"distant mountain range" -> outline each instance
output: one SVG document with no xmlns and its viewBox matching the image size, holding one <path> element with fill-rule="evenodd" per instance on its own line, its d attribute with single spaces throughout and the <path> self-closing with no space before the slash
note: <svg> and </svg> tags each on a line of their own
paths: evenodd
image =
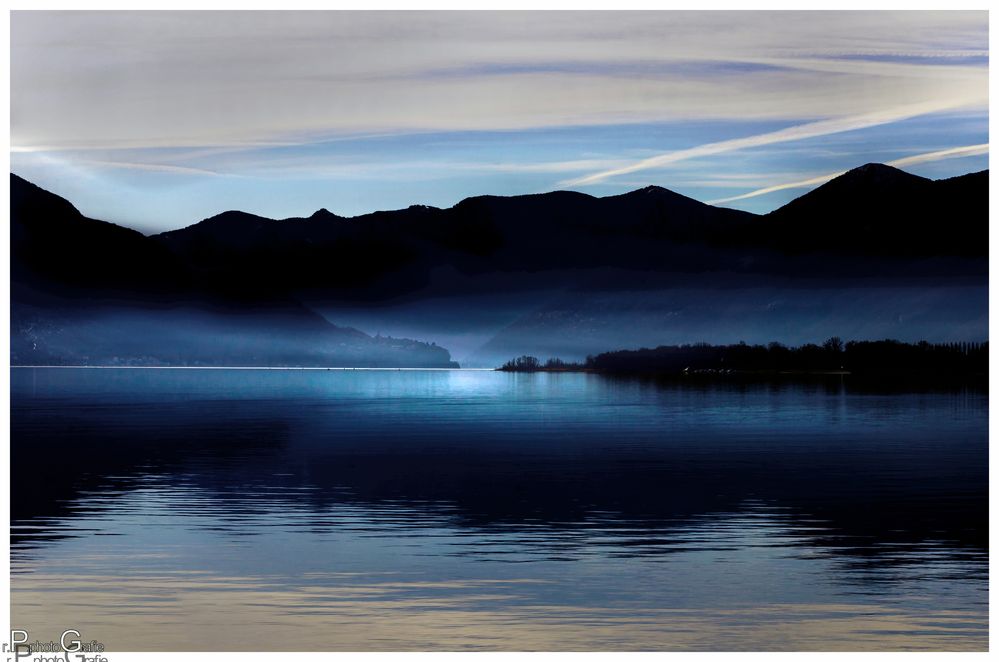
<svg viewBox="0 0 999 662">
<path fill-rule="evenodd" d="M 141 365 L 403 367 L 457 367 L 447 350 L 432 343 L 386 337 L 372 337 L 358 330 L 336 326 L 292 298 L 279 296 L 265 289 L 214 286 L 159 240 L 116 225 L 84 217 L 69 202 L 11 174 L 11 360 L 14 365 Z"/>
<path fill-rule="evenodd" d="M 602 198 L 566 191 L 511 197 L 482 196 L 467 199 L 448 209 L 419 206 L 344 219 L 323 209 L 309 217 L 274 220 L 239 212 L 226 212 L 185 228 L 152 237 L 202 281 L 236 294 L 248 288 L 283 294 L 311 290 L 332 298 L 384 298 L 418 290 L 429 283 L 434 270 L 445 267 L 470 275 L 497 272 L 537 272 L 608 267 L 666 272 L 742 271 L 756 273 L 839 274 L 843 255 L 855 258 L 850 270 L 883 271 L 885 262 L 868 258 L 984 257 L 987 244 L 987 171 L 935 182 L 887 166 L 870 164 L 845 174 L 766 216 L 713 207 L 659 187 L 649 187 L 621 195 Z M 824 259 L 794 259 L 804 253 L 821 253 Z"/>
<path fill-rule="evenodd" d="M 345 218 L 321 209 L 309 217 L 275 220 L 236 211 L 225 212 L 185 228 L 150 236 L 81 215 L 69 202 L 11 174 L 12 359 L 18 363 L 100 361 L 170 363 L 446 366 L 452 363 L 445 349 L 419 342 L 377 338 L 327 322 L 339 307 L 383 307 L 402 300 L 439 300 L 444 307 L 470 293 L 594 289 L 609 291 L 686 286 L 730 288 L 744 282 L 794 282 L 831 287 L 844 280 L 938 281 L 984 284 L 988 271 L 988 171 L 934 182 L 884 165 L 868 164 L 834 179 L 773 212 L 763 216 L 711 206 L 656 186 L 605 198 L 564 191 L 527 196 L 469 198 L 448 209 L 418 206 Z M 171 338 L 141 328 L 152 321 Z M 152 347 L 161 340 L 172 347 Z"/>
</svg>

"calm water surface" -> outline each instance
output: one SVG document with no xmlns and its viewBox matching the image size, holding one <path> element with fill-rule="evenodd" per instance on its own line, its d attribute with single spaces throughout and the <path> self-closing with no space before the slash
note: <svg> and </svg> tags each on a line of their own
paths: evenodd
<svg viewBox="0 0 999 662">
<path fill-rule="evenodd" d="M 45 642 L 70 627 L 114 650 L 608 650 L 872 650 L 983 650 L 987 649 L 987 396 L 984 392 L 888 393 L 856 388 L 838 378 L 820 383 L 673 385 L 578 374 L 517 374 L 465 371 L 348 371 L 91 369 L 12 369 L 12 625 Z"/>
</svg>

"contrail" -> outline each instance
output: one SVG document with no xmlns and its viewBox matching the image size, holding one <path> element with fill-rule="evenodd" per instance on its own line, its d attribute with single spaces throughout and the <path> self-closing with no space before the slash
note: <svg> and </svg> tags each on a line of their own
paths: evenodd
<svg viewBox="0 0 999 662">
<path fill-rule="evenodd" d="M 583 186 L 597 183 L 612 177 L 667 165 L 688 159 L 777 143 L 787 142 L 854 130 L 890 123 L 917 116 L 941 111 L 965 105 L 965 100 L 943 102 L 928 102 L 842 118 L 818 121 L 790 127 L 773 132 L 701 145 L 656 156 L 619 168 L 605 170 L 559 183 L 563 186 Z"/>
<path fill-rule="evenodd" d="M 123 169 L 130 169 L 183 174 L 207 175 L 214 176 L 221 176 L 220 172 L 198 168 L 165 164 L 131 162 L 90 160 L 81 162 L 90 165 L 100 167 L 105 167 Z"/>
<path fill-rule="evenodd" d="M 955 158 L 985 154 L 989 151 L 989 143 L 983 143 L 981 144 L 958 147 L 915 155 L 894 160 L 886 164 L 895 167 L 904 167 L 904 166 L 950 158 Z"/>
<path fill-rule="evenodd" d="M 978 155 L 988 153 L 988 143 L 978 144 L 952 148 L 920 154 L 902 158 L 887 162 L 886 165 L 897 167 L 902 167 L 915 164 L 940 160 Z M 787 189 L 808 187 L 823 184 L 843 174 L 848 171 L 839 171 L 803 180 L 780 184 L 755 190 L 748 193 L 730 197 L 708 201 L 707 204 L 716 205 L 759 196 L 778 191 Z"/>
</svg>

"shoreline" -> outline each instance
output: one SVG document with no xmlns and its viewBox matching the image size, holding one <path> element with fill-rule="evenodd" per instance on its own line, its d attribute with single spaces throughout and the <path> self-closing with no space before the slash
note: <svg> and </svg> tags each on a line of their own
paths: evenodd
<svg viewBox="0 0 999 662">
<path fill-rule="evenodd" d="M 492 371 L 494 368 L 456 368 L 434 367 L 351 367 L 281 366 L 167 366 L 145 365 L 10 365 L 10 369 L 139 369 L 162 370 L 299 370 L 322 371 L 386 371 L 390 372 L 401 371 Z"/>
<path fill-rule="evenodd" d="M 829 371 L 737 371 L 721 372 L 693 371 L 686 373 L 671 371 L 639 370 L 634 371 L 581 368 L 575 369 L 560 368 L 554 369 L 521 370 L 497 368 L 498 372 L 517 373 L 576 374 L 583 373 L 609 379 L 615 379 L 690 385 L 725 384 L 782 383 L 848 384 L 858 387 L 883 387 L 894 391 L 966 388 L 988 391 L 989 381 L 987 374 L 882 373 L 874 372 L 855 372 L 843 370 Z"/>
<path fill-rule="evenodd" d="M 540 367 L 536 369 L 516 369 L 500 367 L 495 371 L 517 373 L 539 372 L 552 373 L 587 373 L 607 375 L 646 375 L 688 377 L 726 376 L 782 376 L 819 375 L 823 376 L 838 375 L 853 375 L 853 372 L 845 370 L 798 370 L 764 371 L 721 370 L 702 369 L 678 372 L 670 371 L 640 370 L 631 371 L 623 370 L 603 370 L 595 368 L 581 367 L 575 368 L 550 368 Z"/>
</svg>

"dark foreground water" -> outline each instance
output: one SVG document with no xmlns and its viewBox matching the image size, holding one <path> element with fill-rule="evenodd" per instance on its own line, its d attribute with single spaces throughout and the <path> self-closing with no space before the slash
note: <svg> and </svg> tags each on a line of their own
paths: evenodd
<svg viewBox="0 0 999 662">
<path fill-rule="evenodd" d="M 579 374 L 519 374 L 460 371 L 364 371 L 16 369 L 12 371 L 12 624 L 44 642 L 70 627 L 114 650 L 502 650 L 987 649 L 987 395 L 981 392 L 886 393 L 842 383 L 671 385 Z"/>
</svg>

